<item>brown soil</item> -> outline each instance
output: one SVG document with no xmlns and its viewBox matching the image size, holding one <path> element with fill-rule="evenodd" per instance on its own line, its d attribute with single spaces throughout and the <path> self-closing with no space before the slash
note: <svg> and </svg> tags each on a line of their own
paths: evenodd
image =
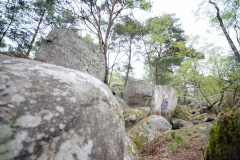
<svg viewBox="0 0 240 160">
<path fill-rule="evenodd" d="M 188 147 L 179 147 L 177 151 L 174 152 L 169 149 L 168 146 L 168 141 L 166 138 L 162 137 L 155 142 L 148 145 L 148 148 L 147 146 L 143 147 L 148 149 L 143 150 L 139 151 L 141 152 L 141 157 L 137 160 L 203 160 L 203 152 L 202 150 L 206 148 L 207 144 L 207 141 L 194 140 L 190 142 L 190 146 Z"/>
</svg>

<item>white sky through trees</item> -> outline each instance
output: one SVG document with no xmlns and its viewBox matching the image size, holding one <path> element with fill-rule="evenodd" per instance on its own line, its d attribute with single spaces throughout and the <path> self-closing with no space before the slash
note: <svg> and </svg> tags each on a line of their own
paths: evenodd
<svg viewBox="0 0 240 160">
<path fill-rule="evenodd" d="M 195 17 L 193 12 L 197 10 L 197 0 L 152 0 L 153 4 L 152 5 L 152 12 L 148 14 L 144 13 L 140 13 L 139 15 L 136 15 L 136 17 L 143 17 L 143 15 L 145 20 L 148 16 L 152 16 L 150 17 L 162 15 L 163 13 L 167 13 L 174 14 L 175 12 L 175 18 L 179 18 L 180 20 L 179 22 L 182 26 L 182 28 L 187 36 L 195 36 L 199 35 L 204 41 L 203 43 L 207 42 L 208 43 L 213 43 L 218 45 L 223 46 L 229 47 L 227 41 L 223 35 L 222 36 L 222 31 L 210 26 L 209 21 L 207 16 L 206 19 L 198 19 L 197 21 L 197 17 Z M 133 65 L 136 78 L 140 78 L 142 77 L 143 69 L 142 70 L 143 64 L 139 62 L 135 62 Z"/>
</svg>

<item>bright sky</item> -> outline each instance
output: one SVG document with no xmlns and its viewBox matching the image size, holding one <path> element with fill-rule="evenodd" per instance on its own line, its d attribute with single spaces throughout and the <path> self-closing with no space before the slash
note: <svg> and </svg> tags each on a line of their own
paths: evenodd
<svg viewBox="0 0 240 160">
<path fill-rule="evenodd" d="M 151 13 L 151 16 L 155 16 L 162 15 L 162 13 L 168 13 L 172 14 L 175 13 L 175 17 L 180 19 L 180 23 L 182 24 L 182 28 L 185 32 L 186 35 L 190 36 L 190 35 L 194 36 L 199 35 L 203 38 L 206 39 L 207 42 L 211 43 L 215 43 L 221 45 L 228 45 L 227 41 L 226 40 L 224 36 L 218 35 L 222 33 L 221 31 L 217 31 L 208 24 L 208 20 L 207 19 L 203 19 L 196 21 L 197 17 L 194 16 L 192 12 L 197 9 L 197 7 L 196 0 L 152 0 L 153 4 L 152 9 L 153 13 Z M 135 63 L 133 68 L 138 68 L 134 71 L 136 74 L 136 78 L 141 78 L 142 72 L 142 67 L 139 66 L 144 66 L 140 63 Z M 207 31 L 211 30 L 211 32 L 210 33 Z"/>
</svg>

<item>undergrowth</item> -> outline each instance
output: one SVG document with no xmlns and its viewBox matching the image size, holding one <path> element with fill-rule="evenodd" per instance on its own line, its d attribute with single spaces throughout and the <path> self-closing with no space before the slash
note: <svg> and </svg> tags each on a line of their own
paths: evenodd
<svg viewBox="0 0 240 160">
<path fill-rule="evenodd" d="M 182 137 L 178 135 L 176 135 L 176 134 L 174 131 L 169 134 L 171 134 L 171 138 L 169 143 L 168 144 L 168 148 L 173 152 L 177 152 L 180 147 L 189 148 L 190 146 L 190 144 L 188 142 L 184 141 Z"/>
<path fill-rule="evenodd" d="M 190 143 L 186 142 L 180 135 L 177 135 L 174 131 L 166 134 L 160 135 L 153 140 L 143 145 L 141 149 L 140 150 L 140 154 L 144 156 L 150 155 L 154 155 L 159 154 L 161 149 L 165 147 L 167 147 L 170 151 L 175 152 L 177 152 L 179 148 L 184 147 L 184 148 L 188 148 L 190 147 Z"/>
</svg>

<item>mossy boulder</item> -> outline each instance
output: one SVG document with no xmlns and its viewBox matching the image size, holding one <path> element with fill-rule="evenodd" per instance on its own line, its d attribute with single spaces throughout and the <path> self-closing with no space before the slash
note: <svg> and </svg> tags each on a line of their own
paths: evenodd
<svg viewBox="0 0 240 160">
<path fill-rule="evenodd" d="M 125 127 L 128 127 L 137 123 L 138 122 L 142 119 L 146 117 L 150 114 L 150 107 L 140 107 L 136 108 L 124 108 L 124 113 L 123 111 L 125 123 Z"/>
<path fill-rule="evenodd" d="M 199 114 L 196 114 L 193 116 L 191 118 L 192 121 L 196 121 L 200 122 L 204 120 L 206 118 L 207 114 L 205 113 L 201 114 L 197 113 Z"/>
<path fill-rule="evenodd" d="M 178 105 L 172 117 L 172 118 L 176 118 L 181 119 L 186 121 L 190 121 L 189 116 L 188 118 L 188 113 L 191 108 L 187 106 L 184 106 Z"/>
<path fill-rule="evenodd" d="M 124 156 L 124 160 L 131 160 L 136 159 L 139 155 L 139 153 L 137 147 L 133 141 L 127 136 L 125 137 L 125 141 Z"/>
<path fill-rule="evenodd" d="M 196 125 L 188 125 L 178 130 L 176 130 L 176 133 L 179 135 L 183 137 L 186 137 L 191 140 L 192 139 L 203 140 L 207 140 L 209 137 L 209 131 L 212 127 L 214 122 L 203 122 L 205 123 L 200 123 Z"/>
<path fill-rule="evenodd" d="M 170 122 L 172 126 L 172 129 L 178 129 L 188 125 L 193 125 L 193 123 L 191 123 L 191 122 L 176 118 L 172 118 Z"/>
<path fill-rule="evenodd" d="M 207 149 L 206 151 L 205 160 L 219 159 L 224 160 L 239 160 L 240 158 L 240 128 L 238 127 L 238 123 L 240 123 L 240 117 L 237 115 L 240 111 L 240 109 L 237 110 L 228 112 L 229 113 L 222 113 L 224 112 L 219 113 L 218 118 L 214 125 L 210 131 L 210 137 Z"/>
<path fill-rule="evenodd" d="M 139 122 L 132 128 L 127 132 L 127 134 L 133 141 L 136 145 L 138 149 L 140 149 L 144 143 L 145 143 L 153 139 L 158 135 L 168 130 L 171 130 L 172 128 L 171 124 L 167 121 L 164 117 L 156 115 L 152 115 L 143 119 Z"/>
</svg>

